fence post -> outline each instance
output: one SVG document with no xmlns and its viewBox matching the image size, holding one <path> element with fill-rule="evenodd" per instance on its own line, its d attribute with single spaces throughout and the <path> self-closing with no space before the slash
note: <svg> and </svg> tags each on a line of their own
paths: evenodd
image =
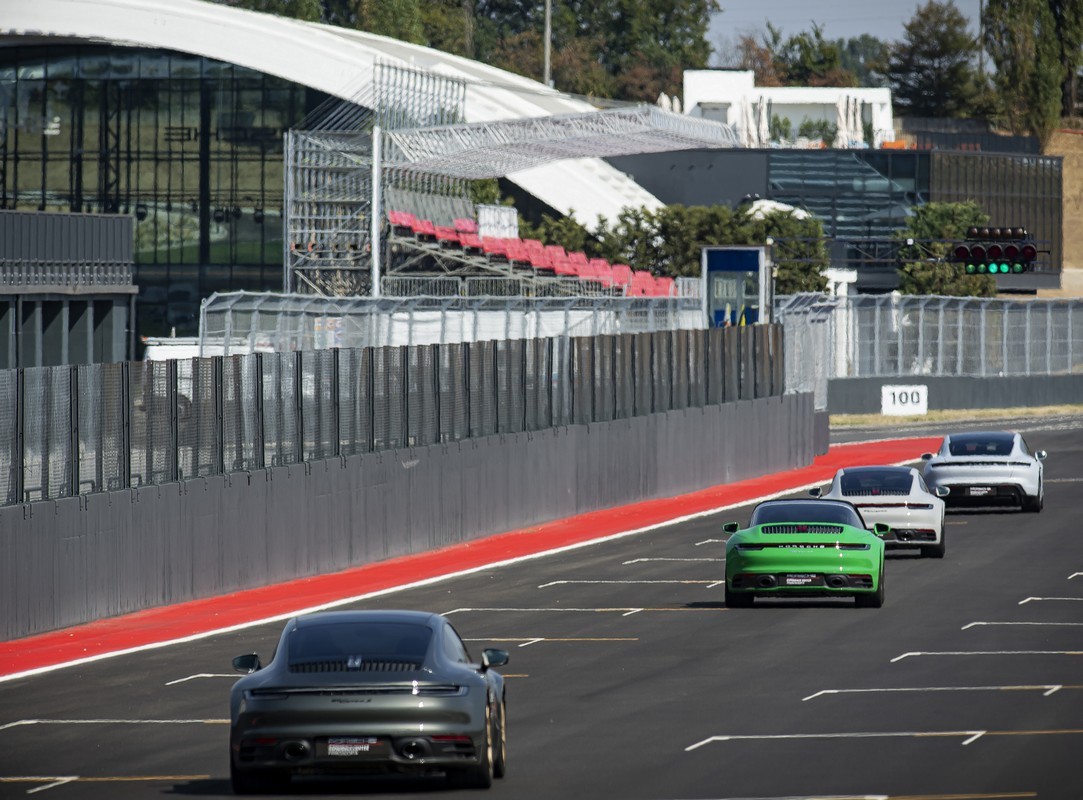
<svg viewBox="0 0 1083 800">
<path fill-rule="evenodd" d="M 401 435 L 400 443 L 403 448 L 410 447 L 410 442 L 409 385 L 410 377 L 409 360 L 410 346 L 403 345 L 399 347 L 400 353 L 401 377 L 400 381 L 401 389 L 401 396 L 400 400 L 402 412 Z"/>
<path fill-rule="evenodd" d="M 224 356 L 216 356 L 213 363 L 214 419 L 216 438 L 215 466 L 217 475 L 225 475 L 225 448 L 224 425 Z"/>
<path fill-rule="evenodd" d="M 554 372 L 554 346 L 555 339 L 551 337 L 547 339 L 546 352 L 546 361 L 545 378 L 548 396 L 548 427 L 554 427 L 555 421 L 554 398 L 554 382 L 553 378 Z"/>
<path fill-rule="evenodd" d="M 366 395 L 368 407 L 367 411 L 369 424 L 368 429 L 369 433 L 367 445 L 367 451 L 371 453 L 376 450 L 375 371 L 375 358 L 376 348 L 370 346 L 367 350 L 368 356 L 368 367 L 366 371 Z"/>
<path fill-rule="evenodd" d="M 121 365 L 121 399 L 122 418 L 120 428 L 120 468 L 121 488 L 131 488 L 131 404 L 130 361 L 124 361 Z"/>
<path fill-rule="evenodd" d="M 76 496 L 80 493 L 79 474 L 79 369 L 78 365 L 70 365 L 69 370 L 69 432 L 69 451 L 70 463 L 69 468 L 70 496 Z"/>
<path fill-rule="evenodd" d="M 331 392 L 332 420 L 332 454 L 337 457 L 341 455 L 340 422 L 340 404 L 339 383 L 340 351 L 337 347 L 331 349 L 332 359 Z"/>
<path fill-rule="evenodd" d="M 443 443 L 442 423 L 441 416 L 442 412 L 441 393 L 441 383 L 440 381 L 442 360 L 441 355 L 445 344 L 437 344 L 433 346 L 433 365 L 432 372 L 434 407 L 435 433 L 435 443 Z"/>
<path fill-rule="evenodd" d="M 303 351 L 295 351 L 294 356 L 294 409 L 296 437 L 294 459 L 295 463 L 303 463 L 305 459 L 305 437 L 303 391 Z"/>
<path fill-rule="evenodd" d="M 255 374 L 254 393 L 256 437 L 254 452 L 256 469 L 264 469 L 266 465 L 265 440 L 265 418 L 263 372 L 263 353 L 253 353 L 253 367 Z"/>
<path fill-rule="evenodd" d="M 462 375 L 464 386 L 465 416 L 465 438 L 471 438 L 472 434 L 471 370 L 471 356 L 473 345 L 471 342 L 463 342 L 462 347 L 463 364 Z"/>
<path fill-rule="evenodd" d="M 528 406 L 527 397 L 528 373 L 527 352 L 528 346 L 532 346 L 532 341 L 527 339 L 518 339 L 519 347 L 520 375 L 520 391 L 519 396 L 521 399 L 521 426 L 520 430 L 524 432 L 528 430 L 528 415 L 527 410 Z"/>
<path fill-rule="evenodd" d="M 178 376 L 177 363 L 176 359 L 170 359 L 167 363 L 167 407 L 169 415 L 169 430 L 170 462 L 167 467 L 170 481 L 177 482 L 180 476 L 179 465 L 179 433 L 178 410 L 178 393 L 177 380 Z"/>
<path fill-rule="evenodd" d="M 492 359 L 490 363 L 491 372 L 490 379 L 492 390 L 491 400 L 493 404 L 494 429 L 489 433 L 497 433 L 501 432 L 500 419 L 501 415 L 501 411 L 499 383 L 499 356 L 500 350 L 498 342 L 492 342 Z"/>
</svg>

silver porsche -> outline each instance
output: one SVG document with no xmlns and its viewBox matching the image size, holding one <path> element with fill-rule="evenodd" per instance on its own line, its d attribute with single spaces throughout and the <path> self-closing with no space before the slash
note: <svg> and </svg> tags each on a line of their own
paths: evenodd
<svg viewBox="0 0 1083 800">
<path fill-rule="evenodd" d="M 247 674 L 231 688 L 230 766 L 233 789 L 238 794 L 285 790 L 294 775 L 355 775 L 396 772 L 420 775 L 443 773 L 453 785 L 486 789 L 506 772 L 506 724 L 504 678 L 493 668 L 508 663 L 507 651 L 486 648 L 476 662 L 449 621 L 437 614 L 414 611 L 329 611 L 295 617 L 286 624 L 272 660 L 264 666 L 256 653 L 236 657 L 233 668 Z"/>
<path fill-rule="evenodd" d="M 972 506 L 1018 506 L 1027 511 L 1040 512 L 1044 504 L 1044 459 L 1048 456 L 1045 450 L 1031 451 L 1020 434 L 1008 431 L 965 432 L 946 435 L 938 452 L 924 454 L 924 478 L 930 488 L 946 487 L 951 491 L 946 500 L 949 505 Z"/>
<path fill-rule="evenodd" d="M 847 501 L 856 506 L 868 528 L 880 522 L 890 526 L 894 535 L 884 540 L 887 547 L 920 547 L 922 557 L 943 558 L 946 551 L 946 540 L 944 534 L 945 503 L 943 499 L 950 493 L 946 487 L 929 488 L 919 472 L 914 468 L 902 466 L 861 466 L 844 468 L 837 471 L 827 492 L 818 487 L 808 491 L 812 496 Z"/>
</svg>

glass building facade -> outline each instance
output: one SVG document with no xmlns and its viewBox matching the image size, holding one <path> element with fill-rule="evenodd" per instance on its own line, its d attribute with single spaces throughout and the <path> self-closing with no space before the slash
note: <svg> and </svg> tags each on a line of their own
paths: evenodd
<svg viewBox="0 0 1083 800">
<path fill-rule="evenodd" d="M 216 291 L 281 289 L 283 256 L 284 134 L 327 96 L 282 79 L 223 62 L 176 52 L 89 44 L 0 48 L 0 207 L 8 209 L 131 214 L 135 220 L 134 256 L 140 293 L 137 312 L 140 334 L 195 333 L 200 299 Z"/>
</svg>

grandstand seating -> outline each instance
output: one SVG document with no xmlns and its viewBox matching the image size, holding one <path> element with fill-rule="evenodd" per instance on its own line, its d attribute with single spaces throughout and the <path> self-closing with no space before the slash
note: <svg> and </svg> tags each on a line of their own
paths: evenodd
<svg viewBox="0 0 1083 800">
<path fill-rule="evenodd" d="M 429 247 L 437 246 L 446 251 L 461 251 L 462 256 L 485 259 L 491 264 L 505 265 L 500 269 L 531 272 L 540 277 L 576 278 L 586 291 L 610 293 L 617 291 L 629 297 L 675 296 L 676 288 L 674 278 L 655 278 L 647 271 L 633 271 L 627 264 L 612 264 L 604 258 L 590 258 L 582 251 L 567 252 L 560 245 L 548 245 L 537 239 L 528 239 L 479 236 L 477 221 L 469 218 L 455 218 L 451 225 L 435 225 L 432 220 L 421 218 L 410 212 L 390 209 L 386 215 L 395 235 L 412 238 Z"/>
</svg>

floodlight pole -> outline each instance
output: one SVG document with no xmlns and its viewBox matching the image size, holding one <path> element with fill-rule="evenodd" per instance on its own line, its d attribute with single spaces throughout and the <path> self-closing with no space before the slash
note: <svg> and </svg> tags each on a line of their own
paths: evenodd
<svg viewBox="0 0 1083 800">
<path fill-rule="evenodd" d="M 548 87 L 552 87 L 551 72 L 551 24 L 552 0 L 545 0 L 544 28 L 544 67 L 543 82 Z"/>
<path fill-rule="evenodd" d="M 381 189 L 381 130 L 379 125 L 373 127 L 372 138 L 372 195 L 370 213 L 371 283 L 370 295 L 374 298 L 379 298 L 381 294 L 380 282 L 381 270 L 381 250 L 380 225 Z"/>
</svg>

